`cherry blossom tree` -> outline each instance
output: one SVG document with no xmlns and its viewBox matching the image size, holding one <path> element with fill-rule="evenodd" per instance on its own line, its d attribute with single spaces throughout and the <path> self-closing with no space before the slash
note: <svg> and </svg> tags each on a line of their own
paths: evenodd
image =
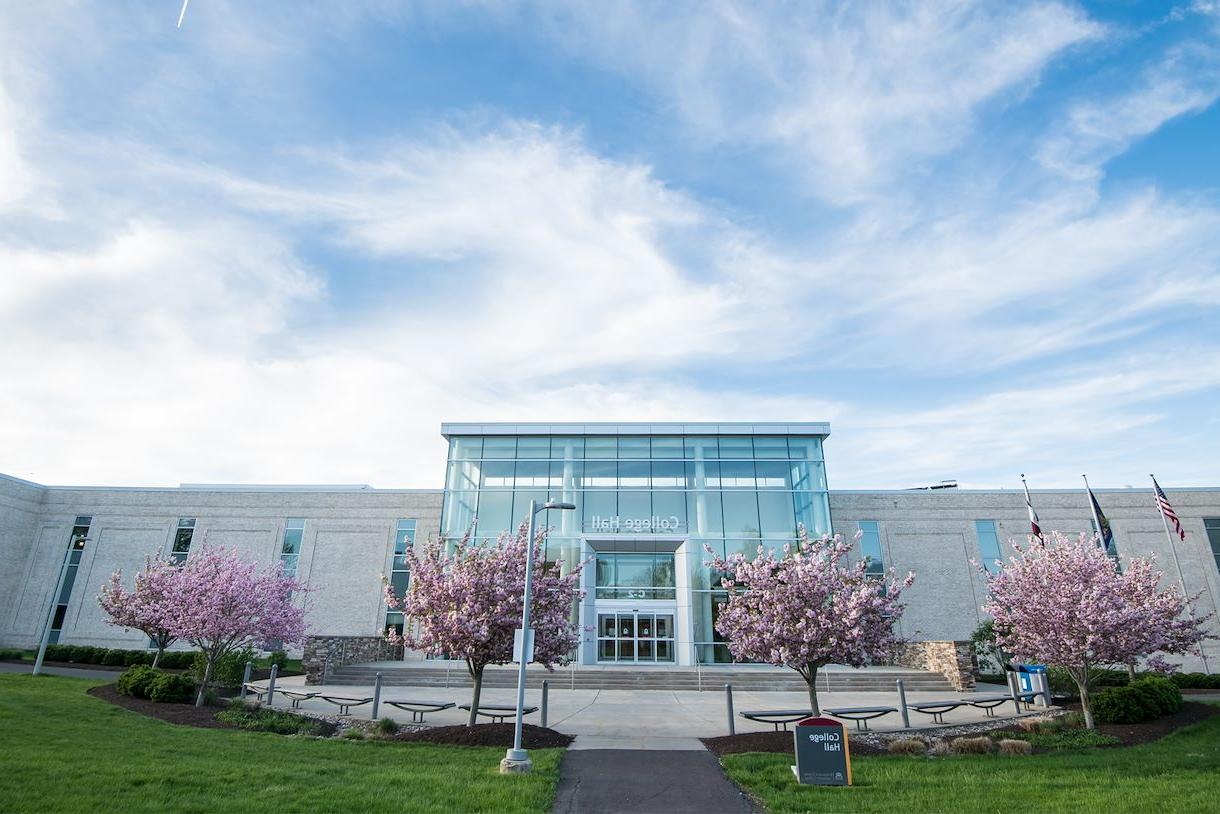
<svg viewBox="0 0 1220 814">
<path fill-rule="evenodd" d="M 891 570 L 887 579 L 869 575 L 867 560 L 847 561 L 853 545 L 838 535 L 811 540 L 803 527 L 798 530 L 798 547 L 786 546 L 780 556 L 760 547 L 758 556 L 750 560 L 740 553 L 706 563 L 725 574 L 721 585 L 730 592 L 727 602 L 721 603 L 716 628 L 725 638 L 733 658 L 790 667 L 799 673 L 807 684 L 812 714 L 820 714 L 816 685 L 817 670 L 828 664 L 862 666 L 888 657 L 897 643 L 894 626 L 906 606 L 899 601 L 902 591 L 913 583 L 913 573 L 898 581 Z"/>
<path fill-rule="evenodd" d="M 406 552 L 411 584 L 403 597 L 397 597 L 388 583 L 385 589 L 387 605 L 404 612 L 404 634 L 388 631 L 389 640 L 436 657 L 463 659 L 474 683 L 468 726 L 475 726 L 485 667 L 492 664 L 506 664 L 512 660 L 514 633 L 521 623 L 526 557 L 526 526 L 522 523 L 515 536 L 503 532 L 494 546 L 471 545 L 469 533 L 451 547 L 444 538 L 424 545 L 418 553 L 411 547 Z M 573 603 L 583 595 L 579 589 L 581 565 L 577 564 L 565 575 L 557 562 L 543 563 L 543 533 L 534 540 L 535 549 L 531 620 L 535 632 L 534 661 L 549 669 L 569 662 L 572 652 L 579 642 L 579 630 L 572 620 Z"/>
<path fill-rule="evenodd" d="M 171 621 L 174 615 L 176 583 L 182 571 L 173 563 L 159 556 L 146 558 L 144 569 L 136 574 L 133 589 L 129 591 L 123 587 L 121 570 L 114 572 L 107 584 L 102 587 L 98 600 L 107 617 L 108 624 L 140 631 L 147 635 L 158 648 L 152 666 L 157 666 L 163 653 L 179 637 L 171 630 Z"/>
<path fill-rule="evenodd" d="M 1160 589 L 1161 575 L 1152 559 L 1133 558 L 1125 560 L 1120 568 L 1093 536 L 1082 534 L 1074 540 L 1056 531 L 1041 539 L 1031 537 L 1027 546 L 1014 544 L 1015 553 L 996 574 L 985 573 L 990 596 L 983 610 L 994 618 L 997 643 L 1022 658 L 1066 669 L 1078 687 L 1087 728 L 1094 728 L 1089 692 L 1101 669 L 1128 664 L 1158 653 L 1197 652 L 1209 616 L 1197 618 L 1190 615 L 1190 602 L 1173 586 Z"/>
<path fill-rule="evenodd" d="M 247 647 L 262 647 L 267 641 L 278 640 L 288 645 L 302 642 L 306 633 L 305 608 L 294 600 L 294 595 L 308 592 L 308 587 L 283 571 L 279 563 L 261 570 L 257 563 L 243 559 L 237 552 L 225 548 L 205 548 L 193 554 L 181 568 L 172 596 L 173 612 L 169 626 L 170 632 L 198 647 L 205 656 L 206 664 L 196 703 L 201 706 L 216 663 L 229 652 Z"/>
</svg>

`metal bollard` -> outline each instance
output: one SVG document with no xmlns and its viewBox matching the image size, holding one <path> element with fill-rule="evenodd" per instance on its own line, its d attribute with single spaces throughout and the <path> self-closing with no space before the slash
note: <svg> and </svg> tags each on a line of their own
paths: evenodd
<svg viewBox="0 0 1220 814">
<path fill-rule="evenodd" d="M 278 664 L 272 664 L 271 668 L 267 693 L 267 706 L 273 706 L 275 687 L 278 671 Z"/>
<path fill-rule="evenodd" d="M 253 661 L 246 661 L 240 694 L 240 698 L 244 701 L 247 693 L 247 686 L 251 679 L 253 665 Z"/>
<path fill-rule="evenodd" d="M 724 687 L 726 694 L 727 716 L 729 735 L 736 735 L 735 729 L 734 706 L 731 684 L 726 683 Z"/>
<path fill-rule="evenodd" d="M 371 720 L 377 720 L 383 681 L 383 673 L 379 670 L 375 675 L 374 691 L 372 705 Z"/>
<path fill-rule="evenodd" d="M 1015 672 L 1009 672 L 1007 675 L 1010 693 L 1016 714 L 1021 714 L 1019 694 L 1019 678 Z"/>
<path fill-rule="evenodd" d="M 901 678 L 896 681 L 897 687 L 897 691 L 903 725 L 904 729 L 910 729 L 909 713 L 906 698 L 904 682 Z"/>
<path fill-rule="evenodd" d="M 547 728 L 548 720 L 549 681 L 543 679 L 541 693 L 541 728 Z"/>
</svg>

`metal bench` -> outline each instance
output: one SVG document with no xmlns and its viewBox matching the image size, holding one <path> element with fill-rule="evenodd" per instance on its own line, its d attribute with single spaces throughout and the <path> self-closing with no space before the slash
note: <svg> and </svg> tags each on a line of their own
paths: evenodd
<svg viewBox="0 0 1220 814">
<path fill-rule="evenodd" d="M 357 698 L 338 696 L 332 696 L 317 694 L 321 699 L 339 707 L 339 715 L 349 715 L 351 707 L 370 703 L 374 700 L 372 696 Z"/>
<path fill-rule="evenodd" d="M 320 694 L 316 692 L 306 692 L 294 690 L 277 689 L 278 692 L 290 701 L 292 709 L 299 709 L 302 701 L 312 699 Z"/>
<path fill-rule="evenodd" d="M 246 682 L 242 687 L 246 694 L 254 695 L 257 701 L 262 702 L 268 691 L 268 687 Z"/>
<path fill-rule="evenodd" d="M 514 717 L 518 708 L 514 705 L 496 705 L 480 704 L 477 709 L 476 714 L 480 716 L 489 717 L 496 723 L 500 723 L 510 717 Z M 538 710 L 538 706 L 527 706 L 523 708 L 523 714 L 530 714 Z M 458 709 L 469 711 L 472 707 L 468 704 L 461 704 Z"/>
<path fill-rule="evenodd" d="M 424 722 L 424 713 L 440 711 L 454 707 L 456 703 L 448 702 L 413 700 L 383 700 L 383 703 L 411 713 L 413 722 Z"/>
<path fill-rule="evenodd" d="M 970 701 L 958 700 L 947 700 L 927 701 L 908 704 L 908 708 L 931 716 L 936 723 L 944 723 L 943 715 L 960 707 L 970 705 Z"/>
<path fill-rule="evenodd" d="M 899 711 L 894 707 L 879 707 L 830 708 L 823 711 L 833 716 L 847 719 L 855 722 L 858 730 L 868 730 L 867 721 L 891 713 Z"/>
<path fill-rule="evenodd" d="M 775 731 L 788 731 L 788 724 L 813 716 L 809 710 L 755 710 L 753 711 L 741 711 L 737 713 L 742 717 L 750 720 L 772 724 Z"/>
</svg>

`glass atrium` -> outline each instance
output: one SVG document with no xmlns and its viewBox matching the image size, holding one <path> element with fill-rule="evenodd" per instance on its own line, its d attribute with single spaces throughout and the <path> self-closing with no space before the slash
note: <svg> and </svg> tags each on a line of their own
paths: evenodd
<svg viewBox="0 0 1220 814">
<path fill-rule="evenodd" d="M 530 500 L 573 502 L 577 510 L 540 512 L 539 525 L 548 528 L 546 559 L 570 565 L 584 561 L 586 597 L 580 608 L 581 624 L 590 627 L 580 659 L 583 663 L 679 664 L 728 662 L 731 658 L 713 628 L 716 603 L 723 597 L 717 580 L 705 564 L 709 549 L 717 555 L 757 552 L 758 546 L 779 548 L 794 541 L 800 523 L 814 536 L 830 530 L 822 442 L 830 427 L 818 423 L 791 425 L 586 425 L 444 425 L 449 451 L 441 529 L 443 536 L 455 540 L 470 530 L 478 541 L 489 541 L 526 520 Z"/>
</svg>

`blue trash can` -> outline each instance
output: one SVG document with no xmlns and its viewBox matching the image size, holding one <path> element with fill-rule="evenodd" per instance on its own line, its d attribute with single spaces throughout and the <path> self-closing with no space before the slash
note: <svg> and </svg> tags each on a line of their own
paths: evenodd
<svg viewBox="0 0 1220 814">
<path fill-rule="evenodd" d="M 1044 685 L 1044 681 L 1036 681 L 1034 676 L 1037 675 L 1045 676 L 1046 670 L 1045 665 L 1029 664 L 1017 665 L 1019 684 L 1021 692 L 1041 692 Z"/>
</svg>

